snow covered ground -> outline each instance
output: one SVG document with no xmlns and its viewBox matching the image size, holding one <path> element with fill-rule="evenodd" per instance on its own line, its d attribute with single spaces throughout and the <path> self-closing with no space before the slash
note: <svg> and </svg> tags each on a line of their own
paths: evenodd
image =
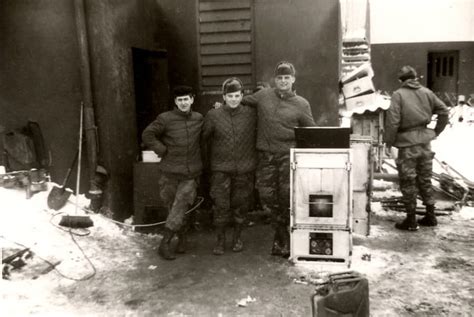
<svg viewBox="0 0 474 317">
<path fill-rule="evenodd" d="M 141 316 L 140 311 L 115 301 L 100 301 L 102 294 L 109 292 L 125 292 L 130 278 L 127 273 L 119 274 L 114 272 L 134 272 L 145 262 L 144 251 L 159 240 L 158 236 L 137 234 L 125 226 L 118 226 L 100 214 L 90 215 L 95 225 L 88 229 L 74 229 L 76 233 L 84 236 L 73 236 L 66 230 L 56 227 L 62 215 L 81 213 L 74 204 L 75 197 L 59 212 L 49 210 L 46 205 L 48 192 L 37 193 L 30 199 L 26 199 L 24 190 L 0 188 L 0 241 L 2 249 L 21 249 L 28 246 L 34 252 L 34 256 L 23 269 L 12 271 L 11 280 L 2 280 L 0 287 L 2 294 L 0 315 L 5 316 L 41 315 L 46 316 L 101 316 L 116 315 Z M 474 301 L 474 256 L 473 252 L 474 230 L 474 208 L 468 206 L 450 216 L 440 217 L 440 226 L 433 229 L 425 228 L 415 233 L 399 232 L 393 228 L 394 222 L 403 219 L 403 213 L 383 209 L 379 203 L 374 202 L 370 237 L 354 237 L 352 269 L 366 275 L 370 283 L 371 312 L 373 316 L 408 316 L 412 315 L 441 316 L 472 316 Z M 438 158 L 448 163 L 468 178 L 474 180 L 473 162 L 474 158 L 474 126 L 461 125 L 449 128 L 432 144 Z M 202 315 L 205 310 L 198 309 L 207 303 L 201 301 L 200 306 L 186 306 L 176 304 L 169 309 L 177 314 Z M 377 196 L 387 196 L 399 194 L 392 184 L 379 182 Z M 79 280 L 89 280 L 95 280 L 94 290 L 81 288 Z M 51 263 L 58 263 L 56 271 L 40 274 L 48 266 L 45 260 Z M 289 281 L 302 273 L 288 265 Z M 264 311 L 256 308 L 253 312 L 271 316 L 271 305 L 267 305 Z M 155 263 L 146 266 L 148 271 L 158 268 L 163 264 L 157 258 Z M 188 256 L 189 265 L 199 266 L 200 262 Z M 109 272 L 107 280 L 97 276 L 96 272 Z M 88 200 L 80 196 L 79 205 L 86 207 Z M 101 284 L 112 283 L 106 289 L 100 290 Z M 294 314 L 299 315 L 309 310 L 305 308 Z M 254 289 L 258 289 L 260 282 L 256 279 Z M 233 315 L 231 308 L 221 308 Z M 75 300 L 80 292 L 82 301 Z M 288 310 L 282 315 L 289 315 L 292 310 Z M 311 292 L 310 286 L 301 286 Z M 193 292 L 193 284 L 187 292 Z"/>
</svg>

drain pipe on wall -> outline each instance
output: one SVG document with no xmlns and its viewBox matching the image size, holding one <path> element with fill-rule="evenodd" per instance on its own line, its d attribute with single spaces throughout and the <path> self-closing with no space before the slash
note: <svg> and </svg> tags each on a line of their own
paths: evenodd
<svg viewBox="0 0 474 317">
<path fill-rule="evenodd" d="M 98 185 L 96 181 L 98 143 L 97 128 L 95 124 L 93 100 L 92 99 L 91 76 L 91 72 L 87 31 L 85 11 L 84 0 L 74 0 L 74 7 L 77 35 L 79 45 L 80 55 L 81 81 L 82 95 L 84 107 L 84 124 L 89 172 L 89 186 L 88 195 L 90 199 L 98 198 L 96 196 L 102 196 L 102 190 Z"/>
</svg>

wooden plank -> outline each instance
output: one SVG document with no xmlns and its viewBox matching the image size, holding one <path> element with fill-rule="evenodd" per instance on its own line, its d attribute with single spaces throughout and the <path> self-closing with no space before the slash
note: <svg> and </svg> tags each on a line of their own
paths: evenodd
<svg viewBox="0 0 474 317">
<path fill-rule="evenodd" d="M 231 33 L 220 33 L 206 34 L 202 34 L 200 38 L 200 44 L 209 44 L 230 43 L 240 43 L 245 42 L 243 43 L 251 42 L 251 34 L 248 32 L 235 32 Z"/>
<path fill-rule="evenodd" d="M 251 20 L 251 11 L 248 9 L 237 9 L 239 10 L 227 11 L 214 11 L 204 12 L 200 13 L 199 20 L 201 22 L 207 22 L 228 21 Z"/>
<path fill-rule="evenodd" d="M 200 34 L 209 33 L 231 32 L 233 31 L 251 31 L 251 21 L 247 20 L 240 21 L 230 21 L 214 22 L 200 23 Z"/>
<path fill-rule="evenodd" d="M 201 66 L 217 65 L 242 64 L 251 64 L 252 62 L 252 58 L 251 54 L 233 54 L 231 55 L 206 55 L 202 56 L 201 61 Z"/>
<path fill-rule="evenodd" d="M 199 5 L 199 8 L 200 12 L 207 11 L 224 10 L 228 10 L 250 8 L 250 2 L 248 1 L 238 1 L 240 2 L 232 1 L 211 1 L 213 2 L 208 1 L 204 2 L 205 1 L 201 1 Z"/>
<path fill-rule="evenodd" d="M 220 89 L 222 84 L 227 78 L 232 77 L 227 75 L 225 76 L 207 76 L 202 78 L 202 85 L 205 87 L 216 87 Z M 243 75 L 237 77 L 242 81 L 245 86 L 249 86 L 252 85 L 252 79 L 250 75 L 242 76 Z"/>
<path fill-rule="evenodd" d="M 225 44 L 214 44 L 202 45 L 201 48 L 201 54 L 204 55 L 211 55 L 216 54 L 220 55 L 225 54 L 247 53 L 251 53 L 251 44 L 249 43 L 231 43 L 227 44 L 223 43 Z"/>
<path fill-rule="evenodd" d="M 206 66 L 202 67 L 202 71 L 201 73 L 203 77 L 206 76 L 232 75 L 244 75 L 251 74 L 252 70 L 252 69 L 251 65 L 247 65 L 243 64 L 244 65 L 237 65 L 215 66 Z"/>
</svg>

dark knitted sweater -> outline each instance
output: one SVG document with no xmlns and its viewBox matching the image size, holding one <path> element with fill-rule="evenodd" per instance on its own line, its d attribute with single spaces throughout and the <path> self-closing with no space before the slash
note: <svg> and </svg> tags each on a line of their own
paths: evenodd
<svg viewBox="0 0 474 317">
<path fill-rule="evenodd" d="M 217 109 L 211 109 L 207 114 L 204 121 L 203 132 L 203 139 L 210 161 L 210 167 L 211 171 L 215 171 L 241 174 L 253 171 L 256 167 L 257 160 L 255 144 L 256 138 L 256 110 L 249 107 L 244 107 L 240 105 L 234 109 L 230 108 L 227 104 Z"/>
<path fill-rule="evenodd" d="M 161 170 L 164 172 L 172 173 L 191 178 L 198 176 L 202 170 L 202 165 L 200 147 L 200 143 L 201 131 L 203 123 L 203 116 L 196 112 L 184 113 L 176 108 L 171 111 L 165 112 L 161 114 L 143 131 L 142 136 L 143 143 L 150 149 L 159 155 L 162 159 L 159 165 Z"/>
<path fill-rule="evenodd" d="M 292 92 L 283 93 L 273 88 L 266 88 L 255 93 L 244 97 L 242 104 L 255 107 L 258 112 L 257 137 L 257 150 L 275 153 L 286 153 L 296 145 L 295 139 L 294 128 L 300 126 L 314 126 L 315 124 L 308 101 Z"/>
</svg>

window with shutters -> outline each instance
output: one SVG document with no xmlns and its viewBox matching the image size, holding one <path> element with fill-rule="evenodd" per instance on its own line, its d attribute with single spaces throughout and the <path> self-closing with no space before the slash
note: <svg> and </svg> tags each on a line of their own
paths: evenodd
<svg viewBox="0 0 474 317">
<path fill-rule="evenodd" d="M 198 28 L 199 44 L 200 88 L 205 93 L 221 92 L 221 83 L 228 77 L 237 77 L 241 79 L 246 89 L 250 89 L 254 86 L 253 37 L 252 33 L 253 23 L 253 15 L 252 0 L 233 0 L 223 1 L 199 0 L 199 24 Z"/>
</svg>

